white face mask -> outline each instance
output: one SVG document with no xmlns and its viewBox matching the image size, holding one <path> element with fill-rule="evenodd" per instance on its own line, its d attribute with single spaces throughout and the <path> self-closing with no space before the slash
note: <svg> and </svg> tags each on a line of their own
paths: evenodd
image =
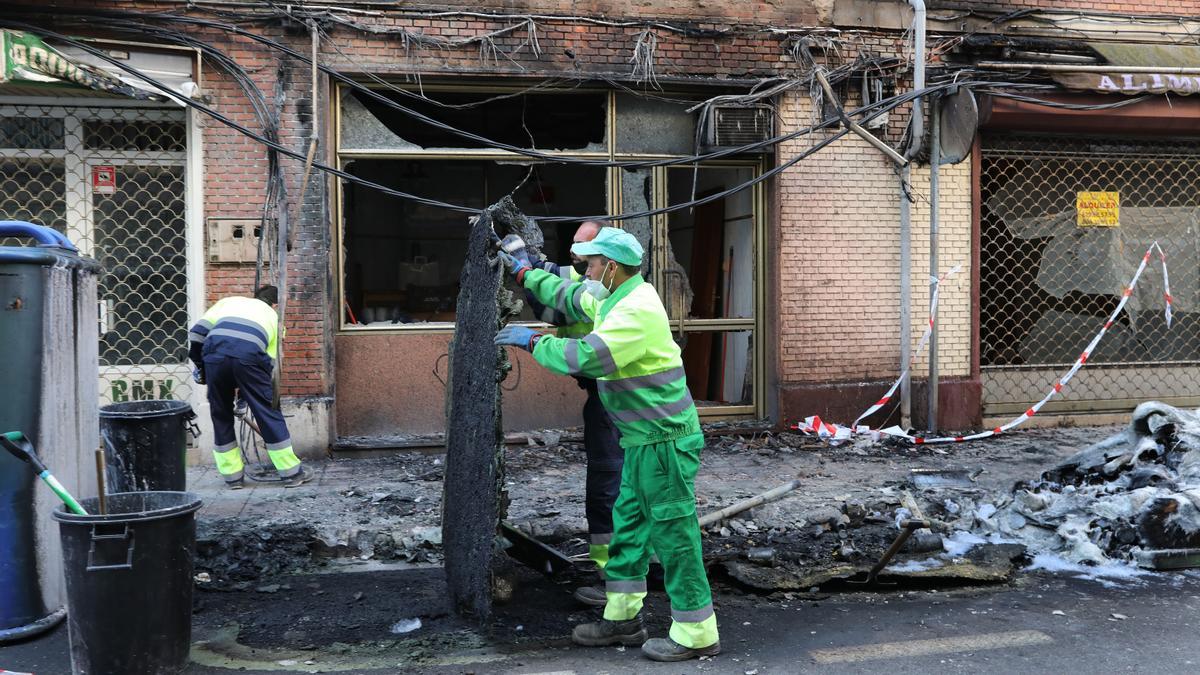
<svg viewBox="0 0 1200 675">
<path fill-rule="evenodd" d="M 602 301 L 608 298 L 611 294 L 611 290 L 603 283 L 604 273 L 608 268 L 607 267 L 602 271 L 600 280 L 585 279 L 583 283 L 585 292 Z M 615 277 L 615 269 L 614 271 L 614 279 Z"/>
</svg>

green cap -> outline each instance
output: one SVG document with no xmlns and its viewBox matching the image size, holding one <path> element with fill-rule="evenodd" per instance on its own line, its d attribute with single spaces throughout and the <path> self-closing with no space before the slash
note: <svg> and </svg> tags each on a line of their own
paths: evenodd
<svg viewBox="0 0 1200 675">
<path fill-rule="evenodd" d="M 601 255 L 624 265 L 640 265 L 642 261 L 643 248 L 634 236 L 620 228 L 610 227 L 603 227 L 592 241 L 574 243 L 571 248 L 571 252 L 580 257 L 595 255 Z"/>
</svg>

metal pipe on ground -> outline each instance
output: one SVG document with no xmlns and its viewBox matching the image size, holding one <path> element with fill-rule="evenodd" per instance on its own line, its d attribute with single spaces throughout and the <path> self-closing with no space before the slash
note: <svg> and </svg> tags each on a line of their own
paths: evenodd
<svg viewBox="0 0 1200 675">
<path fill-rule="evenodd" d="M 699 520 L 699 524 L 702 528 L 748 510 L 775 500 L 796 489 L 801 483 L 800 479 L 796 479 L 756 496 L 747 499 L 703 516 Z"/>
</svg>

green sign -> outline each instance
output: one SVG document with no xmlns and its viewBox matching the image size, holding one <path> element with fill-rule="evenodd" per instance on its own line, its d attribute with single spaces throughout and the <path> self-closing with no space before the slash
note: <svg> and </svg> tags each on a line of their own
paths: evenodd
<svg viewBox="0 0 1200 675">
<path fill-rule="evenodd" d="M 88 65 L 75 62 L 36 36 L 22 31 L 0 30 L 0 84 L 8 82 L 77 86 L 142 99 L 149 98 L 148 94 L 99 71 Z"/>
<path fill-rule="evenodd" d="M 175 399 L 174 392 L 174 387 L 176 380 L 167 378 L 162 380 L 146 379 L 125 380 L 121 379 L 111 381 L 111 401 L 116 402 L 122 402 L 144 400 L 162 400 Z"/>
</svg>

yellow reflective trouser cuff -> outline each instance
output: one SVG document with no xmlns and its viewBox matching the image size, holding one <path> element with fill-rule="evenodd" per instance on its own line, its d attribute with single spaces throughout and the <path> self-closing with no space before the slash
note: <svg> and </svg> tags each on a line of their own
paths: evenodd
<svg viewBox="0 0 1200 675">
<path fill-rule="evenodd" d="M 601 570 L 607 565 L 609 558 L 608 552 L 609 546 L 606 544 L 591 544 L 589 547 L 589 557 Z"/>
<path fill-rule="evenodd" d="M 623 621 L 632 619 L 641 611 L 646 592 L 610 592 L 606 592 L 607 601 L 602 618 L 613 621 Z"/>
<path fill-rule="evenodd" d="M 286 447 L 278 449 L 272 449 L 268 448 L 268 454 L 273 464 L 280 476 L 285 477 L 289 477 L 294 475 L 300 471 L 300 466 L 301 462 L 294 453 L 293 449 L 290 445 Z"/>
<path fill-rule="evenodd" d="M 217 448 L 213 452 L 217 468 L 219 472 L 227 482 L 233 482 L 242 479 L 244 467 L 240 449 L 235 443 L 230 445 Z"/>
<path fill-rule="evenodd" d="M 673 621 L 669 631 L 669 637 L 677 643 L 691 649 L 701 649 L 717 643 L 719 639 L 715 614 L 711 614 L 705 619 L 698 622 L 689 622 Z"/>
</svg>

